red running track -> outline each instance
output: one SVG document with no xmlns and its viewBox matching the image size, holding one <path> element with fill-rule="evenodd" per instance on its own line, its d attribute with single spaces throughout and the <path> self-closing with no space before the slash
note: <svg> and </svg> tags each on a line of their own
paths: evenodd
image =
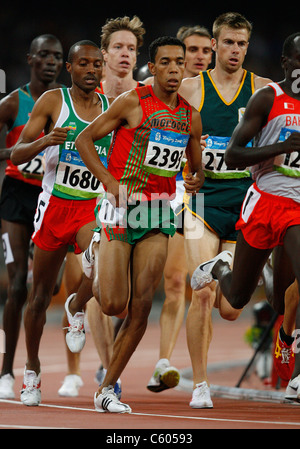
<svg viewBox="0 0 300 449">
<path fill-rule="evenodd" d="M 139 445 L 144 441 L 148 446 L 150 436 L 169 430 L 174 434 L 185 433 L 180 438 L 188 438 L 187 433 L 191 430 L 192 438 L 197 438 L 197 429 L 300 429 L 300 408 L 294 403 L 274 403 L 213 397 L 214 409 L 195 410 L 189 407 L 191 392 L 174 389 L 155 394 L 148 391 L 146 385 L 151 375 L 158 357 L 159 337 L 158 319 L 150 319 L 146 334 L 121 377 L 123 391 L 122 400 L 131 406 L 133 414 L 120 414 L 98 413 L 94 410 L 93 399 L 97 386 L 94 380 L 94 374 L 100 363 L 90 334 L 87 332 L 87 341 L 81 356 L 81 372 L 84 383 L 77 398 L 64 398 L 59 396 L 57 392 L 67 371 L 64 342 L 60 322 L 48 322 L 45 327 L 40 350 L 40 356 L 42 367 L 42 404 L 37 407 L 27 407 L 20 403 L 19 395 L 26 356 L 23 328 L 21 332 L 15 362 L 15 384 L 16 400 L 0 400 L 0 428 L 5 429 L 102 429 L 105 443 L 120 443 L 109 440 L 124 434 L 142 436 Z M 245 331 L 251 324 L 250 314 L 246 315 L 235 322 L 226 322 L 219 318 L 214 318 L 214 334 L 209 356 L 209 363 L 235 361 L 248 361 L 252 355 L 252 349 L 243 340 Z M 244 366 L 218 371 L 210 375 L 210 383 L 219 385 L 235 386 L 244 368 Z M 171 362 L 180 369 L 184 369 L 190 366 L 189 356 L 186 343 L 185 329 L 183 326 Z M 242 388 L 265 388 L 257 377 L 254 373 L 243 382 Z M 130 432 L 131 429 L 148 429 L 150 433 Z"/>
</svg>

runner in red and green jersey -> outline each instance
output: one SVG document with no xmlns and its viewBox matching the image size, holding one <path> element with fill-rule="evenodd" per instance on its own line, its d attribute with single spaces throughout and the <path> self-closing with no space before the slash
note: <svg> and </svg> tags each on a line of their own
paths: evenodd
<svg viewBox="0 0 300 449">
<path fill-rule="evenodd" d="M 173 199 L 175 191 L 175 181 L 176 175 L 180 170 L 181 164 L 190 135 L 191 126 L 192 108 L 182 97 L 178 96 L 178 103 L 175 109 L 171 109 L 158 98 L 154 93 L 152 86 L 146 86 L 136 89 L 142 111 L 142 119 L 140 124 L 136 127 L 128 129 L 125 125 L 118 128 L 114 141 L 109 154 L 109 161 L 108 170 L 120 183 L 126 185 L 129 197 L 141 200 L 150 200 L 162 195 L 169 199 Z"/>
<path fill-rule="evenodd" d="M 159 211 L 170 210 L 169 200 L 175 192 L 175 177 L 180 168 L 181 159 L 185 150 L 190 173 L 186 176 L 185 187 L 190 194 L 195 193 L 204 181 L 202 167 L 200 140 L 202 129 L 200 114 L 180 97 L 177 93 L 183 77 L 185 62 L 185 46 L 178 38 L 164 37 L 154 41 L 149 48 L 150 57 L 149 68 L 154 78 L 153 87 L 136 89 L 126 92 L 115 100 L 109 109 L 103 113 L 76 138 L 76 146 L 83 160 L 92 173 L 106 186 L 107 199 L 104 211 L 100 210 L 101 222 L 117 219 L 122 220 L 122 214 L 127 211 L 128 219 L 132 214 L 137 220 L 131 220 L 126 229 L 129 239 L 101 238 L 99 249 L 99 260 L 105 260 L 105 264 L 99 264 L 98 276 L 99 282 L 95 287 L 95 296 L 101 298 L 101 308 L 106 315 L 120 315 L 128 306 L 128 313 L 115 341 L 112 358 L 104 380 L 94 398 L 96 410 L 123 413 L 132 411 L 129 406 L 120 402 L 110 387 L 121 374 L 145 332 L 154 293 L 162 275 L 167 254 L 168 236 L 171 232 L 172 221 L 166 226 L 157 219 L 141 227 L 139 217 L 143 220 L 145 211 L 144 204 L 150 209 L 151 220 L 153 216 L 152 205 L 163 204 Z M 115 134 L 109 157 L 108 169 L 104 167 L 94 150 L 94 140 L 114 130 Z M 69 304 L 69 309 L 72 314 L 84 308 L 83 302 L 77 294 Z"/>
</svg>

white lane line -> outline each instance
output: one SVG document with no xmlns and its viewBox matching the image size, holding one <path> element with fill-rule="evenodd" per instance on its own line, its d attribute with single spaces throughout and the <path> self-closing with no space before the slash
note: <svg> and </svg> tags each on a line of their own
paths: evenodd
<svg viewBox="0 0 300 449">
<path fill-rule="evenodd" d="M 278 421 L 253 420 L 239 419 L 214 418 L 208 417 L 187 416 L 177 415 L 168 415 L 158 414 L 140 413 L 132 412 L 131 415 L 139 416 L 154 417 L 158 417 L 170 419 L 171 418 L 175 419 L 188 420 L 210 421 L 217 422 L 239 423 L 248 424 L 253 424 L 276 425 L 284 425 L 291 426 L 300 427 L 300 422 Z M 97 413 L 95 409 L 67 406 L 48 404 L 40 404 L 39 407 L 53 408 L 82 411 L 95 412 Z M 16 401 L 10 400 L 0 399 L 0 403 L 7 403 L 19 405 L 23 405 L 20 401 Z"/>
<path fill-rule="evenodd" d="M 0 428 L 9 429 L 29 429 L 33 430 L 34 429 L 53 430 L 74 430 L 74 428 L 60 427 L 54 427 L 38 426 L 34 426 L 16 425 L 8 425 L 0 424 Z"/>
</svg>

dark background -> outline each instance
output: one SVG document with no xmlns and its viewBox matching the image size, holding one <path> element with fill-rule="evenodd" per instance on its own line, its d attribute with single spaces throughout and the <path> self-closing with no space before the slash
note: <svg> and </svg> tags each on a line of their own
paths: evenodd
<svg viewBox="0 0 300 449">
<path fill-rule="evenodd" d="M 0 68 L 6 72 L 6 89 L 7 93 L 23 84 L 29 80 L 29 71 L 26 61 L 26 56 L 31 40 L 40 34 L 51 33 L 57 36 L 62 42 L 65 58 L 71 45 L 80 39 L 90 39 L 100 45 L 101 28 L 107 18 L 114 18 L 126 15 L 138 15 L 143 22 L 146 29 L 145 41 L 138 58 L 138 68 L 148 61 L 147 49 L 152 40 L 163 35 L 175 35 L 179 27 L 183 25 L 205 25 L 211 33 L 213 20 L 220 14 L 227 11 L 237 11 L 245 15 L 248 20 L 253 24 L 253 32 L 245 64 L 245 68 L 253 71 L 257 74 L 271 78 L 275 81 L 279 81 L 282 77 L 280 62 L 282 43 L 289 34 L 300 31 L 299 17 L 300 7 L 296 2 L 287 2 L 287 8 L 284 3 L 264 2 L 259 3 L 235 1 L 229 2 L 195 1 L 185 0 L 180 2 L 172 0 L 130 2 L 109 0 L 96 2 L 82 1 L 74 2 L 70 1 L 48 2 L 43 1 L 30 3 L 24 2 L 6 1 L 5 6 L 1 5 L 0 16 Z M 60 80 L 68 85 L 69 79 L 63 68 Z"/>
</svg>

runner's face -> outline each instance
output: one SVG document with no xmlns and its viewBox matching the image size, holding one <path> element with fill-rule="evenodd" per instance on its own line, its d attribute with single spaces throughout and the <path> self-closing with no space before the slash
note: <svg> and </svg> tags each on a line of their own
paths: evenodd
<svg viewBox="0 0 300 449">
<path fill-rule="evenodd" d="M 282 58 L 283 67 L 284 67 L 286 74 L 286 78 L 291 80 L 292 82 L 296 81 L 297 86 L 299 86 L 299 82 L 300 56 L 300 38 L 299 36 L 294 39 L 294 47 L 291 56 L 289 57 L 286 56 Z"/>
<path fill-rule="evenodd" d="M 78 47 L 74 53 L 72 63 L 67 63 L 66 66 L 68 71 L 71 75 L 72 79 L 72 82 L 85 92 L 89 92 L 94 90 L 99 84 L 101 79 L 102 73 L 102 68 L 103 60 L 101 52 L 98 48 L 91 46 L 85 46 L 87 45 Z"/>
<path fill-rule="evenodd" d="M 211 62 L 212 56 L 212 46 L 211 41 L 208 37 L 196 35 L 191 35 L 184 40 L 186 47 L 186 56 L 185 54 L 186 67 L 185 71 L 187 77 L 192 77 L 198 75 L 200 71 L 206 70 L 208 66 Z"/>
<path fill-rule="evenodd" d="M 103 50 L 104 60 L 106 65 L 113 71 L 120 75 L 125 75 L 132 72 L 135 68 L 137 57 L 137 40 L 134 34 L 130 31 L 124 30 L 113 32 L 110 38 L 110 42 L 107 50 Z"/>
<path fill-rule="evenodd" d="M 241 29 L 237 30 L 223 26 L 221 30 L 218 40 L 212 39 L 213 49 L 216 53 L 216 59 L 219 64 L 227 71 L 232 73 L 238 71 L 242 67 L 247 51 L 249 43 L 249 34 L 247 29 Z"/>
<path fill-rule="evenodd" d="M 180 86 L 182 80 L 185 67 L 185 57 L 183 48 L 180 46 L 166 45 L 158 48 L 154 64 L 150 63 L 149 67 L 153 75 L 155 75 L 158 83 L 163 89 L 169 92 L 174 92 L 178 90 Z"/>
<path fill-rule="evenodd" d="M 37 44 L 37 48 L 34 54 L 28 56 L 28 60 L 29 64 L 34 71 L 37 78 L 41 81 L 45 83 L 50 83 L 56 80 L 61 70 L 63 63 L 63 52 L 60 43 L 54 40 L 50 39 L 40 39 Z"/>
</svg>

